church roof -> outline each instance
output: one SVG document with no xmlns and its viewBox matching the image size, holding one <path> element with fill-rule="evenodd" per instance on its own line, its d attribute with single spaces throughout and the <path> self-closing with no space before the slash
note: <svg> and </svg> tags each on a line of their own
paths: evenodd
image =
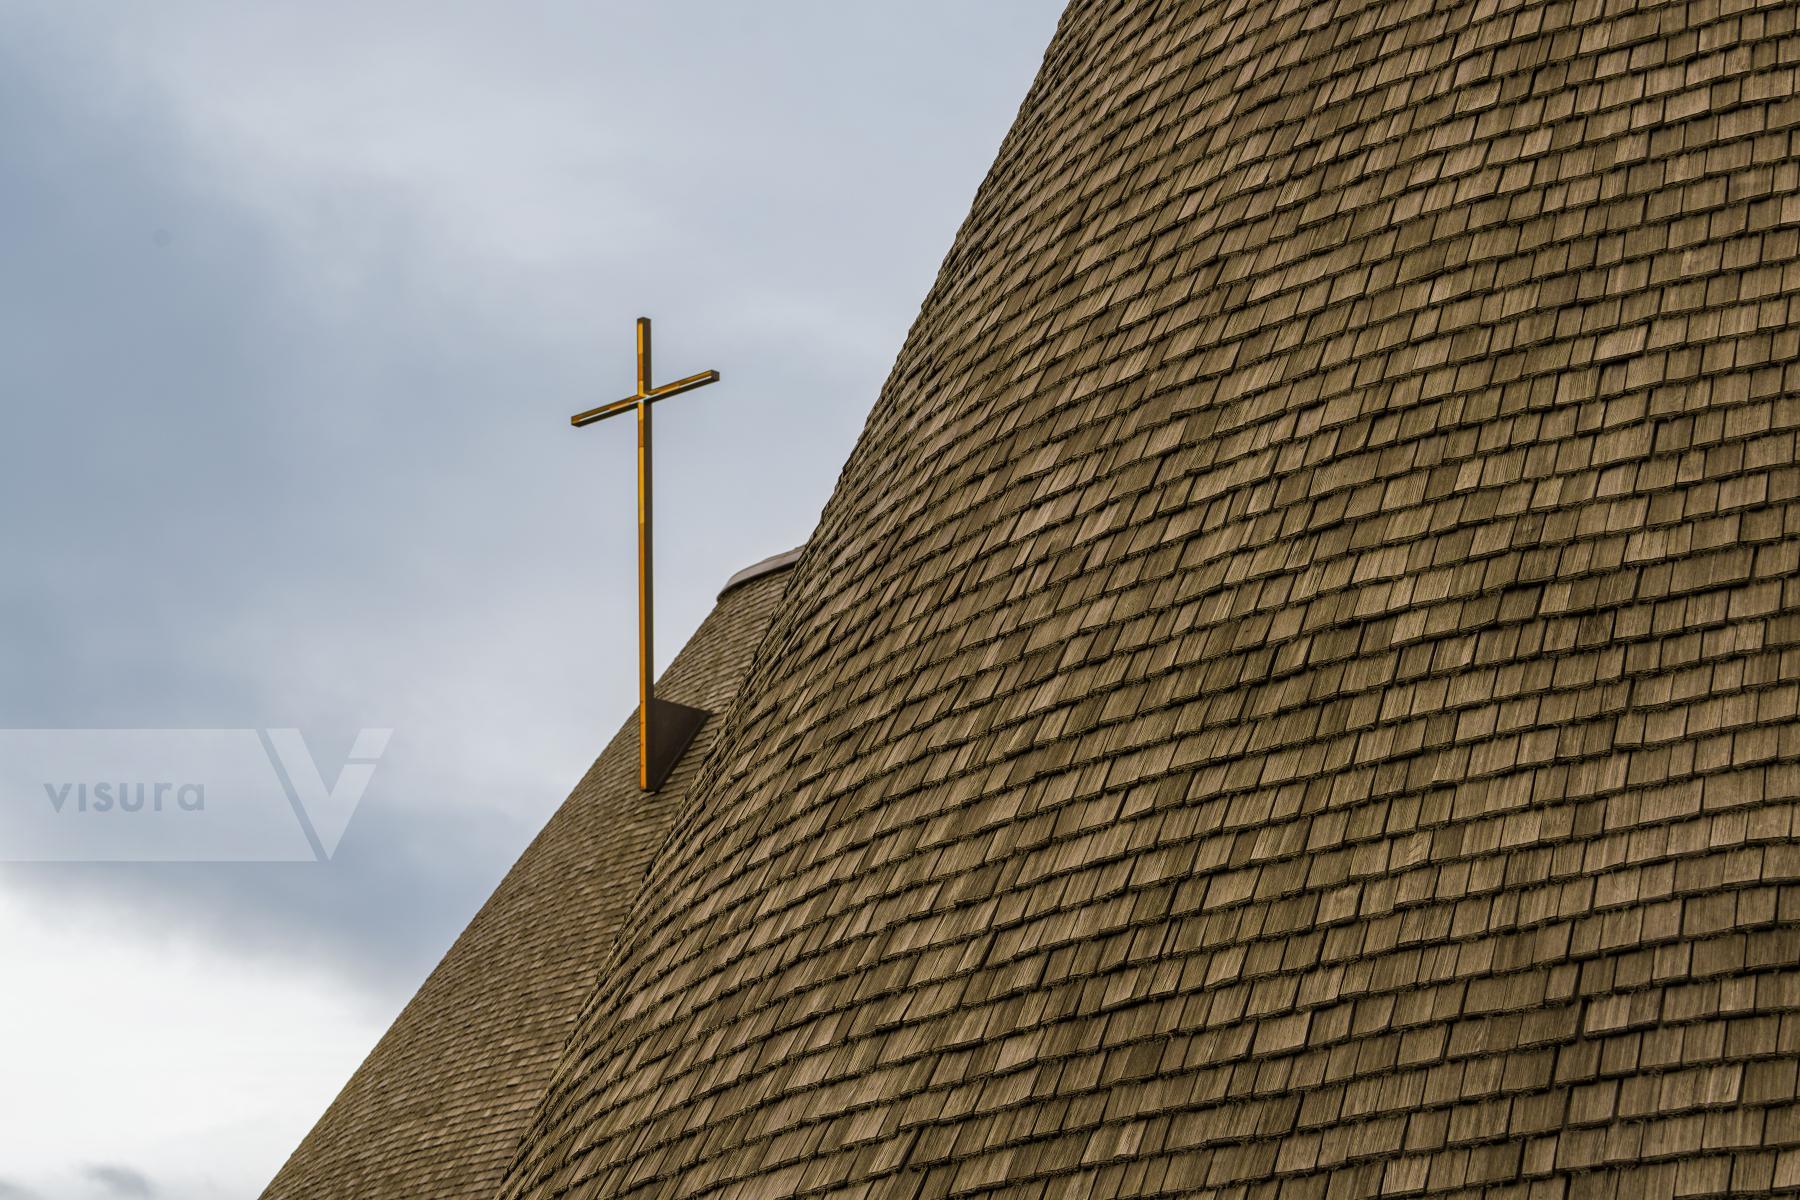
<svg viewBox="0 0 1800 1200">
<path fill-rule="evenodd" d="M 1800 229 L 1794 4 L 1455 0 L 1074 0 L 918 319 L 703 770 L 633 904 L 500 1193 L 503 1197 L 1214 1197 L 1722 1195 L 1800 1187 L 1800 846 L 1792 837 L 1800 780 Z"/>
<path fill-rule="evenodd" d="M 652 795 L 637 790 L 636 720 L 626 723 L 520 858 L 264 1193 L 265 1200 L 369 1200 L 376 1197 L 489 1200 L 518 1146 L 520 1133 L 598 976 L 620 919 L 639 886 L 644 866 L 663 839 L 728 708 L 789 577 L 777 566 L 728 590 L 656 684 L 659 696 L 713 711 L 663 789 Z"/>
</svg>

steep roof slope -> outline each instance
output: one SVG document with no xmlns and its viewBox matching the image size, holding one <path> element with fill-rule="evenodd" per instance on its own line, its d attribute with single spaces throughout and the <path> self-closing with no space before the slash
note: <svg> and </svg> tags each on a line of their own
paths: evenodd
<svg viewBox="0 0 1800 1200">
<path fill-rule="evenodd" d="M 631 913 L 502 1194 L 511 1197 L 987 1196 L 1716 1195 L 1798 1185 L 1800 761 L 1800 409 L 1798 8 L 1791 3 L 1348 0 L 1076 0 L 909 337 L 728 724 Z"/>
<path fill-rule="evenodd" d="M 651 796 L 638 792 L 635 718 L 621 729 L 464 931 L 264 1193 L 265 1200 L 365 1200 L 430 1196 L 436 1200 L 491 1196 L 515 1150 L 523 1126 L 548 1077 L 652 852 L 663 838 L 703 756 L 723 723 L 716 715 L 702 729 L 663 790 Z M 721 713 L 730 704 L 791 573 L 776 569 L 730 587 L 661 678 L 657 694 Z"/>
</svg>

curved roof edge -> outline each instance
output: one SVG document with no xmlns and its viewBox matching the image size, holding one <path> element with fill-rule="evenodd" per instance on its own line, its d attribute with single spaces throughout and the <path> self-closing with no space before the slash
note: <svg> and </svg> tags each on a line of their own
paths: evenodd
<svg viewBox="0 0 1800 1200">
<path fill-rule="evenodd" d="M 805 548 L 804 544 L 788 551 L 771 556 L 739 571 L 730 577 L 718 595 L 721 599 L 728 593 L 739 586 L 761 577 L 791 568 L 798 560 Z"/>
</svg>

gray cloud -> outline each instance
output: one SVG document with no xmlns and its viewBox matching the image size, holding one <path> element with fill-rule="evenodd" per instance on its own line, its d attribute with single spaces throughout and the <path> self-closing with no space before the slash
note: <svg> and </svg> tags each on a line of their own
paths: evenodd
<svg viewBox="0 0 1800 1200">
<path fill-rule="evenodd" d="M 86 1178 L 101 1187 L 107 1195 L 132 1198 L 149 1198 L 158 1195 L 157 1190 L 145 1174 L 132 1168 L 114 1164 L 89 1165 L 83 1173 Z"/>
<path fill-rule="evenodd" d="M 332 443 L 361 396 L 334 395 L 315 362 L 336 335 L 317 320 L 275 237 L 229 197 L 192 186 L 192 151 L 152 109 L 139 109 L 129 132 L 81 99 L 92 81 L 47 78 L 24 61 L 0 62 L 0 137 L 16 150 L 0 162 L 0 220 L 8 260 L 19 266 L 0 283 L 0 321 L 17 333 L 3 352 L 13 434 L 0 449 L 0 504 L 41 517 L 9 538 L 6 554 L 23 568 L 0 577 L 6 675 L 0 722 L 9 726 L 303 725 L 312 731 L 324 762 L 342 754 L 358 723 L 381 724 L 392 697 L 357 705 L 358 676 L 409 671 L 400 655 L 374 663 L 344 630 L 358 612 L 426 606 L 379 541 L 383 521 L 444 537 L 371 458 L 398 452 L 392 441 L 340 456 Z M 494 867 L 470 869 L 496 841 L 516 841 L 531 812 L 506 814 L 508 796 L 440 822 L 409 820 L 397 790 L 376 794 L 342 860 L 330 867 L 11 867 L 0 878 L 56 897 L 101 903 L 257 946 L 275 946 L 414 975 L 446 932 L 419 926 L 421 915 L 468 908 Z M 376 369 L 381 337 L 370 331 L 338 341 L 344 355 L 328 365 L 351 376 Z M 280 644 L 286 635 L 320 643 L 336 634 L 349 643 L 340 662 L 298 661 Z M 392 344 L 412 350 L 404 314 L 385 324 Z M 449 785 L 428 762 L 410 774 L 414 786 Z M 153 240 L 158 228 L 181 231 L 166 250 Z M 324 689 L 309 676 L 322 668 L 342 682 Z M 405 768 L 407 739 L 400 740 L 394 765 Z M 371 834 L 389 847 L 370 860 Z"/>
<path fill-rule="evenodd" d="M 149 938 L 199 939 L 249 959 L 273 956 L 346 981 L 383 1014 L 401 1004 L 634 703 L 630 668 L 631 452 L 610 428 L 571 433 L 566 414 L 629 390 L 632 316 L 652 313 L 668 370 L 721 368 L 725 383 L 659 413 L 659 624 L 665 661 L 734 569 L 805 539 L 1049 37 L 1059 0 L 939 0 L 901 5 L 540 3 L 518 10 L 414 3 L 245 8 L 173 1 L 153 6 L 61 5 L 0 11 L 0 386 L 7 422 L 0 453 L 0 727 L 301 727 L 329 777 L 362 725 L 393 726 L 396 738 L 331 864 L 0 867 L 0 886 L 52 923 L 97 911 Z"/>
</svg>

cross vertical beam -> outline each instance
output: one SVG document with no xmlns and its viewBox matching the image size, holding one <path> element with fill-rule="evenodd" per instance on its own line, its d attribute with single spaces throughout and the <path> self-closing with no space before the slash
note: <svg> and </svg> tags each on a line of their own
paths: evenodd
<svg viewBox="0 0 1800 1200">
<path fill-rule="evenodd" d="M 572 416 L 571 425 L 581 427 L 632 410 L 637 417 L 638 623 L 639 690 L 638 727 L 640 789 L 648 793 L 658 790 L 710 712 L 698 708 L 657 699 L 654 693 L 653 497 L 652 408 L 653 402 L 718 381 L 718 371 L 706 371 L 657 388 L 652 381 L 652 339 L 650 319 L 641 316 L 636 323 L 637 353 L 637 390 L 633 396 Z"/>
<path fill-rule="evenodd" d="M 652 410 L 647 398 L 652 386 L 652 348 L 650 319 L 642 316 L 636 319 L 637 387 L 636 423 L 637 433 L 637 484 L 639 636 L 639 758 L 641 791 L 653 791 L 661 780 L 651 783 L 652 709 L 654 700 L 653 533 L 652 510 L 653 499 Z"/>
</svg>

